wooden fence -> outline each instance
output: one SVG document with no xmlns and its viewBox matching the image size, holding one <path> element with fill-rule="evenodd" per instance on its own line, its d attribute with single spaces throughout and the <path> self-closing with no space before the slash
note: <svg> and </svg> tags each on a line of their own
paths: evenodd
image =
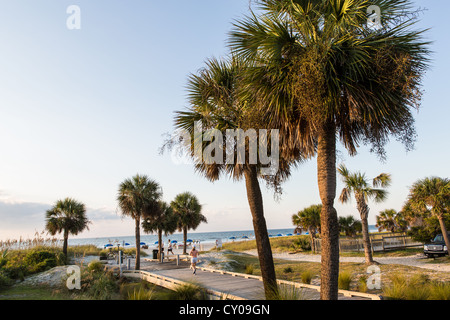
<svg viewBox="0 0 450 320">
<path fill-rule="evenodd" d="M 385 236 L 378 234 L 374 235 L 370 235 L 371 246 L 372 248 L 372 252 L 378 252 L 383 251 L 403 249 L 411 247 L 421 247 L 423 243 L 415 241 L 409 236 L 404 234 L 398 235 L 393 235 L 389 234 Z M 339 239 L 339 246 L 340 252 L 364 252 L 363 238 L 355 238 L 353 239 Z M 315 242 L 316 252 L 321 252 L 321 239 L 314 239 Z"/>
</svg>

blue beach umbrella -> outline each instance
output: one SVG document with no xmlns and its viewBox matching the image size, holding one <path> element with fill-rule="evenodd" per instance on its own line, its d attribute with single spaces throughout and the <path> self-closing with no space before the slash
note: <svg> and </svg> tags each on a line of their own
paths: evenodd
<svg viewBox="0 0 450 320">
<path fill-rule="evenodd" d="M 107 244 L 103 246 L 106 248 L 107 247 L 111 247 L 114 245 L 110 244 Z"/>
<path fill-rule="evenodd" d="M 144 242 L 140 242 L 140 245 L 146 245 L 146 243 Z"/>
<path fill-rule="evenodd" d="M 293 234 L 292 233 L 288 233 L 288 234 L 285 235 L 287 236 L 292 236 Z"/>
<path fill-rule="evenodd" d="M 186 242 L 193 242 L 193 240 L 189 239 L 187 239 Z"/>
<path fill-rule="evenodd" d="M 232 240 L 236 239 L 237 238 L 233 236 L 231 237 L 228 238 Z"/>
<path fill-rule="evenodd" d="M 243 239 L 248 239 L 248 236 L 242 236 Z"/>
<path fill-rule="evenodd" d="M 172 240 L 171 243 L 177 243 L 177 240 Z"/>
<path fill-rule="evenodd" d="M 278 236 L 284 236 L 280 233 L 278 234 L 276 235 Z"/>
<path fill-rule="evenodd" d="M 155 244 L 158 244 L 159 242 L 160 241 L 155 241 L 154 245 Z"/>
<path fill-rule="evenodd" d="M 123 244 L 126 246 L 127 246 L 131 245 L 128 243 Z"/>
</svg>

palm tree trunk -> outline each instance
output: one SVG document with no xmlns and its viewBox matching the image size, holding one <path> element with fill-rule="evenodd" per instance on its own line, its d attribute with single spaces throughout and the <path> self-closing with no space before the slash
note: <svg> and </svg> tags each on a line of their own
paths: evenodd
<svg viewBox="0 0 450 320">
<path fill-rule="evenodd" d="M 158 257 L 157 255 L 159 262 L 161 258 L 162 248 L 162 230 L 158 229 Z"/>
<path fill-rule="evenodd" d="M 135 270 L 140 270 L 140 218 L 139 216 L 135 218 L 135 230 L 136 248 L 136 255 Z"/>
<path fill-rule="evenodd" d="M 184 241 L 183 250 L 183 254 L 187 254 L 187 228 L 185 225 L 183 228 L 183 237 Z"/>
<path fill-rule="evenodd" d="M 255 166 L 251 166 L 245 169 L 244 173 L 248 200 L 251 212 L 257 248 L 258 255 L 264 287 L 266 299 L 274 299 L 278 293 L 277 283 L 271 247 L 267 230 L 266 222 L 264 217 L 263 202 L 262 196 L 257 176 L 257 170 Z"/>
<path fill-rule="evenodd" d="M 356 194 L 357 204 L 357 208 L 360 214 L 362 227 L 363 242 L 365 255 L 365 260 L 366 264 L 372 264 L 374 263 L 371 246 L 369 234 L 368 221 L 369 208 L 364 199 L 364 197 L 362 194 L 358 194 L 357 196 Z"/>
<path fill-rule="evenodd" d="M 311 228 L 309 228 L 310 239 L 311 243 L 311 249 L 314 254 L 315 252 L 315 245 L 314 238 L 313 229 Z"/>
<path fill-rule="evenodd" d="M 67 229 L 64 229 L 63 242 L 63 253 L 65 256 L 67 260 L 68 243 L 68 235 L 69 233 Z"/>
<path fill-rule="evenodd" d="M 339 258 L 339 227 L 337 213 L 334 207 L 334 200 L 336 196 L 336 147 L 335 126 L 332 121 L 328 121 L 323 127 L 318 138 L 317 161 L 318 187 L 322 204 L 321 217 L 321 239 L 322 243 L 321 256 L 321 285 L 320 296 L 322 300 L 337 300 L 338 296 Z"/>
<path fill-rule="evenodd" d="M 444 219 L 442 214 L 438 214 L 440 215 L 437 215 L 440 225 L 442 234 L 444 239 L 444 241 L 447 247 L 448 252 L 450 257 L 450 240 L 449 238 L 447 229 L 445 225 Z"/>
</svg>

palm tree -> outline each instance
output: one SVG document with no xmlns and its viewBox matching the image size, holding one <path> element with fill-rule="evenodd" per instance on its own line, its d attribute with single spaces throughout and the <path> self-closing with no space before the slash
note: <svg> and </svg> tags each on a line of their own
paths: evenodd
<svg viewBox="0 0 450 320">
<path fill-rule="evenodd" d="M 297 228 L 308 230 L 310 236 L 311 248 L 314 253 L 316 251 L 315 246 L 314 238 L 317 231 L 320 233 L 320 213 L 323 205 L 313 205 L 300 211 L 292 216 L 292 220 L 293 224 L 297 226 Z"/>
<path fill-rule="evenodd" d="M 162 234 L 164 233 L 166 236 L 173 233 L 177 230 L 178 224 L 178 217 L 173 213 L 173 209 L 166 202 L 160 201 L 158 211 L 157 209 L 157 214 L 149 217 L 144 217 L 144 220 L 142 221 L 142 225 L 144 232 L 149 233 L 157 232 L 158 236 L 158 258 L 159 260 L 162 250 Z"/>
<path fill-rule="evenodd" d="M 357 233 L 361 231 L 362 229 L 362 225 L 360 220 L 355 220 L 355 218 L 351 215 L 349 215 L 345 217 L 340 216 L 338 222 L 339 220 L 339 228 L 340 232 L 344 232 L 346 236 L 351 237 L 355 237 Z"/>
<path fill-rule="evenodd" d="M 76 235 L 88 228 L 88 224 L 92 222 L 87 219 L 85 205 L 71 198 L 66 198 L 63 200 L 58 200 L 52 208 L 46 211 L 46 228 L 52 236 L 54 234 L 63 232 L 63 253 L 67 258 L 68 238 L 69 234 Z"/>
<path fill-rule="evenodd" d="M 149 178 L 145 175 L 140 175 L 138 174 L 133 177 L 125 180 L 119 185 L 118 196 L 117 195 L 118 204 L 123 215 L 131 217 L 135 220 L 136 261 L 135 269 L 140 270 L 140 224 L 142 218 L 148 218 L 158 214 L 159 210 L 159 201 L 162 196 L 162 191 L 160 185 L 155 181 Z"/>
<path fill-rule="evenodd" d="M 176 217 L 178 224 L 177 226 L 179 231 L 183 231 L 183 237 L 184 243 L 183 254 L 187 253 L 186 249 L 187 239 L 187 232 L 190 228 L 194 230 L 203 222 L 208 223 L 206 218 L 202 213 L 201 215 L 202 206 L 199 202 L 196 196 L 189 192 L 185 192 L 177 195 L 170 205 Z"/>
<path fill-rule="evenodd" d="M 379 186 L 384 188 L 389 187 L 391 179 L 389 174 L 383 173 L 374 178 L 371 186 L 367 180 L 366 175 L 359 172 L 353 173 L 349 172 L 345 165 L 341 164 L 338 169 L 345 186 L 342 190 L 339 201 L 343 203 L 349 202 L 351 194 L 353 193 L 356 199 L 357 205 L 357 209 L 360 213 L 362 228 L 363 241 L 365 252 L 365 259 L 367 264 L 374 263 L 373 259 L 369 234 L 368 221 L 369 208 L 366 202 L 370 199 L 374 199 L 374 201 L 378 203 L 384 201 L 387 196 L 387 190 L 375 188 Z"/>
<path fill-rule="evenodd" d="M 376 226 L 378 229 L 378 231 L 386 230 L 392 232 L 405 232 L 407 229 L 407 222 L 404 217 L 402 212 L 398 212 L 393 209 L 387 209 L 380 212 L 376 217 Z"/>
<path fill-rule="evenodd" d="M 450 212 L 450 179 L 446 178 L 432 177 L 428 177 L 423 179 L 416 181 L 411 188 L 407 203 L 413 211 L 424 213 L 428 211 L 434 216 L 438 218 L 439 223 L 447 248 L 450 248 L 449 235 L 445 223 L 445 215 Z"/>
<path fill-rule="evenodd" d="M 254 67 L 248 69 L 245 77 L 246 89 L 252 94 L 257 94 L 262 101 L 266 101 L 266 110 L 272 126 L 280 128 L 281 134 L 289 137 L 293 144 L 301 145 L 312 144 L 317 147 L 317 174 L 320 197 L 323 206 L 321 214 L 322 240 L 321 299 L 337 299 L 339 264 L 339 240 L 338 217 L 334 205 L 336 194 L 336 137 L 340 139 L 351 155 L 355 154 L 360 143 L 372 144 L 372 150 L 385 157 L 384 146 L 392 135 L 403 142 L 409 150 L 414 142 L 414 122 L 411 109 L 419 106 L 421 95 L 421 80 L 427 67 L 428 44 L 421 39 L 421 32 L 411 31 L 414 21 L 409 14 L 412 6 L 410 0 L 345 0 L 333 1 L 311 0 L 258 0 L 260 15 L 254 13 L 235 23 L 229 42 L 234 54 L 253 62 Z M 381 9 L 381 27 L 375 30 L 369 27 L 367 10 L 373 4 Z"/>
<path fill-rule="evenodd" d="M 294 167 L 297 162 L 302 160 L 301 154 L 297 152 L 292 156 L 278 157 L 278 170 L 271 175 L 265 174 L 263 170 L 269 166 L 258 159 L 253 164 L 250 160 L 250 147 L 246 143 L 245 148 L 244 162 L 238 155 L 238 142 L 227 139 L 225 134 L 222 141 L 217 141 L 222 149 L 227 151 L 219 161 L 209 161 L 202 156 L 209 145 L 205 143 L 201 143 L 200 157 L 193 146 L 195 142 L 194 121 L 201 121 L 203 128 L 200 137 L 202 141 L 211 129 L 227 132 L 227 130 L 254 130 L 254 138 L 261 141 L 260 129 L 271 129 L 257 111 L 249 107 L 259 102 L 254 99 L 244 99 L 241 94 L 241 79 L 242 70 L 248 67 L 239 59 L 234 58 L 227 60 L 209 59 L 206 67 L 197 75 L 191 75 L 188 84 L 190 108 L 188 111 L 178 112 L 175 121 L 177 130 L 188 132 L 192 143 L 186 146 L 187 151 L 195 163 L 195 169 L 211 181 L 218 180 L 221 175 L 228 175 L 236 181 L 245 180 L 248 200 L 254 228 L 258 254 L 266 297 L 276 296 L 277 286 L 275 271 L 264 213 L 263 200 L 258 179 L 263 179 L 278 192 L 280 183 L 289 177 L 291 167 Z M 289 148 L 288 144 L 284 144 L 281 136 L 281 141 L 278 145 L 282 148 Z M 266 141 L 271 144 L 271 134 Z M 274 150 L 270 150 L 270 154 L 274 156 Z"/>
</svg>

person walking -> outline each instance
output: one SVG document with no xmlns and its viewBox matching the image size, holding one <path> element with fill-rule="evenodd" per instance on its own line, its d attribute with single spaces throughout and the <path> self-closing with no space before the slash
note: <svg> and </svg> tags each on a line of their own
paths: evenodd
<svg viewBox="0 0 450 320">
<path fill-rule="evenodd" d="M 173 255 L 174 254 L 173 251 L 172 244 L 169 238 L 168 243 L 168 250 L 167 254 L 168 256 L 170 251 Z"/>
<path fill-rule="evenodd" d="M 199 252 L 197 251 L 195 246 L 193 246 L 193 247 L 189 254 L 191 257 L 191 264 L 190 269 L 193 269 L 193 273 L 195 276 L 196 272 L 196 264 L 198 260 Z"/>
</svg>

